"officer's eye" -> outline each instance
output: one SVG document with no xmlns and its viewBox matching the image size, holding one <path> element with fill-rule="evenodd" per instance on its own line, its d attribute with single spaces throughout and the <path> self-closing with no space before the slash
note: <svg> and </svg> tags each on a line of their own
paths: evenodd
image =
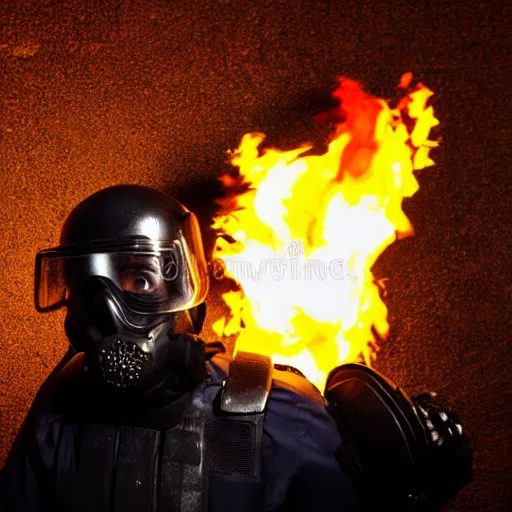
<svg viewBox="0 0 512 512">
<path fill-rule="evenodd" d="M 155 291 L 157 287 L 155 280 L 151 278 L 151 276 L 133 272 L 125 272 L 120 278 L 120 284 L 123 290 L 129 292 L 142 294 L 143 293 L 151 293 Z"/>
<path fill-rule="evenodd" d="M 137 277 L 133 282 L 133 291 L 140 292 L 146 291 L 150 289 L 150 284 L 146 278 L 142 277 Z"/>
</svg>

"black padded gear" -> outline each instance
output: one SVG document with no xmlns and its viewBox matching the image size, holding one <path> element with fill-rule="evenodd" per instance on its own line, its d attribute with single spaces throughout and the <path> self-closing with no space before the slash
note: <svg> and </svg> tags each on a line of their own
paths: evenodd
<svg viewBox="0 0 512 512">
<path fill-rule="evenodd" d="M 361 497 L 369 510 L 373 510 L 381 503 L 392 503 L 395 511 L 408 509 L 402 508 L 402 501 L 408 504 L 410 495 L 418 495 L 417 487 L 423 485 L 426 466 L 428 466 L 430 447 L 428 438 L 411 401 L 396 385 L 374 370 L 364 365 L 355 363 L 341 366 L 332 371 L 328 378 L 325 391 L 325 397 L 330 404 L 333 414 L 338 421 L 344 442 L 338 451 L 338 458 L 344 470 L 359 488 Z"/>
<path fill-rule="evenodd" d="M 353 480 L 368 511 L 381 509 L 383 504 L 396 512 L 435 512 L 471 478 L 472 454 L 469 439 L 456 415 L 432 403 L 432 395 L 412 399 L 391 381 L 369 367 L 359 364 L 347 364 L 334 369 L 328 377 L 325 392 L 333 415 L 338 421 L 344 442 L 338 449 L 338 458 L 343 469 Z"/>
</svg>

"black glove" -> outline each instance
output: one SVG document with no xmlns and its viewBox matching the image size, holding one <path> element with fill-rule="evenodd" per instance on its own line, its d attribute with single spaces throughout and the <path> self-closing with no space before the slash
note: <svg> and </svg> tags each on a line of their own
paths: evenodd
<svg viewBox="0 0 512 512">
<path fill-rule="evenodd" d="M 423 502 L 422 510 L 438 510 L 465 485 L 471 481 L 472 476 L 473 451 L 470 437 L 461 423 L 457 414 L 444 407 L 435 400 L 437 394 L 431 392 L 414 397 L 413 401 L 419 418 L 427 433 L 431 447 L 430 463 L 427 473 L 427 485 L 420 496 L 412 496 L 413 500 Z"/>
</svg>

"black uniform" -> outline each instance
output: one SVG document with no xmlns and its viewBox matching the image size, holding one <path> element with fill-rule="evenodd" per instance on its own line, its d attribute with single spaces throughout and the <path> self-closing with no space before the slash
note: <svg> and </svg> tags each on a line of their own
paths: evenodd
<svg viewBox="0 0 512 512">
<path fill-rule="evenodd" d="M 112 404 L 99 402 L 93 393 L 94 386 L 83 372 L 82 357 L 77 355 L 61 372 L 46 383 L 32 409 L 0 478 L 2 511 L 38 512 L 47 511 L 77 512 L 216 511 L 323 510 L 327 512 L 361 510 L 354 487 L 340 468 L 335 452 L 341 441 L 339 431 L 320 394 L 307 380 L 293 372 L 275 370 L 265 413 L 248 413 L 238 416 L 222 413 L 219 392 L 227 377 L 228 359 L 221 353 L 208 361 L 208 379 L 194 391 L 173 399 L 163 406 L 148 407 L 145 411 L 112 409 Z"/>
</svg>

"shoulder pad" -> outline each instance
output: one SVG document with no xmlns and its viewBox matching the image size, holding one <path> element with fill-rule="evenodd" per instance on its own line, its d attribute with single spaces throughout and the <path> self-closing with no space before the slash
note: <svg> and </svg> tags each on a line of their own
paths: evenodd
<svg viewBox="0 0 512 512">
<path fill-rule="evenodd" d="M 223 412 L 235 414 L 255 414 L 262 413 L 265 408 L 269 397 L 272 380 L 272 375 L 273 365 L 269 357 L 253 353 L 239 351 L 234 359 L 230 362 L 229 375 L 226 384 L 222 391 L 220 399 L 220 407 Z"/>
<path fill-rule="evenodd" d="M 413 404 L 407 395 L 395 384 L 376 371 L 361 364 L 351 363 L 335 368 L 328 377 L 324 395 L 330 404 L 335 407 L 337 416 L 341 419 L 341 426 L 347 442 L 355 446 L 366 466 L 370 468 L 377 474 L 388 475 L 412 475 L 420 469 L 429 451 L 429 443 Z"/>
</svg>

